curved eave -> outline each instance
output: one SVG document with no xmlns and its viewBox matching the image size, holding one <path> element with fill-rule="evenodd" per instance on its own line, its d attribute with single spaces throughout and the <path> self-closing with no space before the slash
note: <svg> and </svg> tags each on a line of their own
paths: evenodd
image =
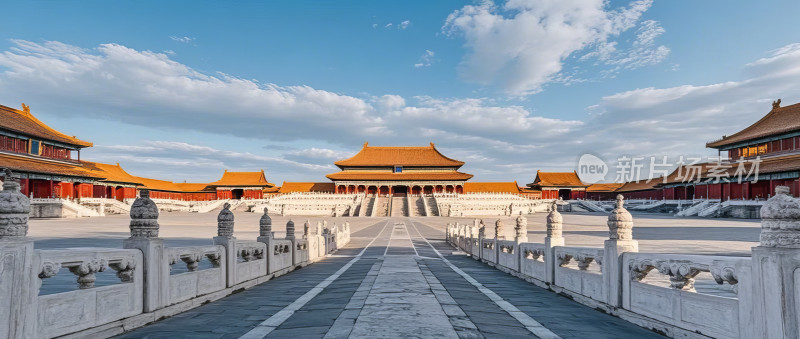
<svg viewBox="0 0 800 339">
<path fill-rule="evenodd" d="M 439 152 L 433 143 L 426 147 L 424 146 L 370 146 L 366 142 L 360 151 L 354 155 L 352 157 L 334 162 L 334 164 L 341 169 L 345 167 L 377 167 L 401 165 L 404 166 L 414 166 L 451 167 L 456 167 L 456 170 L 466 163 L 448 157 Z M 437 163 L 423 162 L 412 164 L 403 164 L 399 162 L 373 163 L 366 163 L 357 158 L 366 156 L 362 154 L 369 148 L 374 150 L 383 149 L 392 149 L 415 148 L 423 150 L 431 149 L 438 157 L 444 160 L 443 163 Z"/>
<path fill-rule="evenodd" d="M 5 128 L 21 134 L 36 138 L 53 142 L 75 146 L 78 148 L 92 147 L 93 143 L 79 139 L 75 137 L 67 135 L 52 128 L 41 121 L 28 111 L 21 111 L 4 105 L 0 105 L 0 109 L 9 111 L 13 114 L 17 114 L 28 120 L 32 123 L 48 133 L 37 134 L 7 126 L 1 128 Z"/>
<path fill-rule="evenodd" d="M 349 173 L 339 172 L 326 175 L 327 178 L 331 180 L 352 180 L 375 181 L 401 181 L 405 180 L 424 181 L 465 181 L 471 179 L 474 175 L 460 172 L 438 174 L 426 173 Z"/>
</svg>

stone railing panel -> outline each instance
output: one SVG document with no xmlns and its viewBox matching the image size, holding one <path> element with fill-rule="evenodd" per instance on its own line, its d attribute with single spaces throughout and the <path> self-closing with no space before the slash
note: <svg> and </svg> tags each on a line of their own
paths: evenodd
<svg viewBox="0 0 800 339">
<path fill-rule="evenodd" d="M 269 256 L 268 269 L 268 274 L 272 274 L 292 267 L 292 240 L 273 240 L 270 244 L 271 248 L 267 249 L 273 254 Z"/>
<path fill-rule="evenodd" d="M 312 233 L 307 240 L 308 241 L 309 255 L 309 261 L 315 261 L 325 256 L 326 255 L 325 250 L 325 239 L 323 236 L 319 236 Z"/>
<path fill-rule="evenodd" d="M 169 276 L 169 304 L 173 304 L 218 291 L 226 288 L 225 248 L 220 245 L 211 245 L 209 246 L 177 247 L 165 248 L 165 256 L 168 265 L 179 265 L 183 262 L 189 271 Z M 208 260 L 213 267 L 206 269 L 199 269 L 198 265 L 201 260 Z"/>
<path fill-rule="evenodd" d="M 334 252 L 337 248 L 336 235 L 332 233 L 325 233 L 327 234 L 323 234 L 323 235 L 325 239 L 325 254 Z"/>
<path fill-rule="evenodd" d="M 534 243 L 519 243 L 520 259 L 520 273 L 528 277 L 536 279 L 542 282 L 546 282 L 546 267 L 545 260 L 547 259 L 546 248 L 544 244 Z"/>
<path fill-rule="evenodd" d="M 80 289 L 72 291 L 39 296 L 36 300 L 37 313 L 36 332 L 38 337 L 54 337 L 83 330 L 142 313 L 143 307 L 143 257 L 140 251 L 132 250 L 97 248 L 72 248 L 56 250 L 36 250 L 33 263 L 37 294 L 42 280 L 55 276 L 61 268 L 68 268 L 71 273 L 76 275 Z M 120 280 L 119 284 L 98 287 L 94 287 L 95 274 L 107 270 L 114 270 Z"/>
<path fill-rule="evenodd" d="M 518 251 L 518 245 L 515 241 L 509 240 L 498 240 L 497 242 L 498 250 L 498 255 L 497 262 L 500 266 L 517 271 L 519 270 L 519 261 L 520 255 Z"/>
<path fill-rule="evenodd" d="M 479 258 L 481 253 L 481 248 L 480 237 L 479 239 L 476 233 L 473 238 L 470 239 L 469 249 L 468 253 L 473 254 L 471 255 L 475 258 Z"/>
<path fill-rule="evenodd" d="M 569 247 L 563 246 L 556 246 L 554 249 L 555 271 L 554 284 L 567 290 L 590 298 L 599 301 L 605 301 L 603 277 L 601 273 L 601 269 L 596 268 L 590 270 L 593 262 L 601 267 L 604 251 L 602 248 Z"/>
<path fill-rule="evenodd" d="M 294 250 L 293 265 L 297 266 L 298 265 L 304 265 L 308 263 L 310 259 L 310 254 L 309 241 L 306 239 L 296 239 L 294 246 Z"/>
<path fill-rule="evenodd" d="M 251 241 L 236 241 L 236 250 L 237 260 L 235 272 L 236 272 L 235 283 L 237 284 L 267 275 L 267 245 L 263 243 Z"/>
<path fill-rule="evenodd" d="M 665 323 L 713 337 L 739 337 L 740 307 L 740 300 L 736 298 L 697 293 L 694 290 L 694 278 L 702 272 L 709 272 L 718 284 L 738 285 L 749 276 L 749 272 L 739 272 L 749 269 L 749 258 L 693 255 L 635 253 L 625 253 L 623 257 L 625 265 L 623 273 L 623 309 L 647 316 Z M 650 274 L 660 273 L 669 277 L 669 287 L 653 285 L 642 281 Z M 749 290 L 749 281 L 744 281 L 748 286 L 744 290 Z M 752 301 L 746 300 L 742 302 L 748 303 Z"/>
<path fill-rule="evenodd" d="M 494 239 L 489 239 L 483 238 L 481 244 L 481 259 L 486 262 L 496 264 L 497 262 L 496 248 L 496 244 Z"/>
</svg>

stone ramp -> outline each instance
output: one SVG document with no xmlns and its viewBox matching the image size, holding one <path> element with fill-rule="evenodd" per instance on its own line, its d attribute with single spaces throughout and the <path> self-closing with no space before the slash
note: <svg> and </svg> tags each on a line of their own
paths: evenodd
<svg viewBox="0 0 800 339">
<path fill-rule="evenodd" d="M 523 338 L 637 338 L 660 337 L 654 333 L 617 318 L 592 309 L 513 277 L 456 252 L 444 240 L 444 232 L 405 218 L 389 218 L 353 234 L 351 243 L 333 255 L 294 273 L 282 276 L 248 290 L 124 334 L 120 338 L 398 338 Z"/>
</svg>

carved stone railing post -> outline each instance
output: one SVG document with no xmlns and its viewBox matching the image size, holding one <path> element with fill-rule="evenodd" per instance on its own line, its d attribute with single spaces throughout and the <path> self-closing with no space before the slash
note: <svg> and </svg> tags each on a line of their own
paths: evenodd
<svg viewBox="0 0 800 339">
<path fill-rule="evenodd" d="M 266 258 L 267 272 L 271 272 L 269 266 L 272 261 L 275 254 L 273 250 L 274 242 L 275 238 L 274 233 L 272 230 L 272 220 L 268 213 L 268 209 L 264 207 L 264 213 L 261 217 L 259 221 L 259 237 L 257 237 L 257 241 L 266 244 L 267 251 L 266 252 Z"/>
<path fill-rule="evenodd" d="M 501 252 L 501 248 L 499 245 L 498 241 L 501 240 L 505 240 L 503 225 L 502 221 L 498 218 L 495 223 L 495 244 L 494 242 L 495 259 L 496 263 L 499 263 L 500 254 Z"/>
<path fill-rule="evenodd" d="M 297 251 L 296 244 L 295 227 L 295 223 L 290 219 L 286 225 L 286 235 L 285 239 L 291 241 L 292 265 L 297 265 L 300 257 L 296 252 Z"/>
<path fill-rule="evenodd" d="M 800 199 L 791 197 L 789 186 L 776 186 L 774 195 L 761 208 L 761 222 L 760 245 L 752 249 L 753 294 L 754 308 L 749 314 L 757 317 L 755 333 L 764 338 L 800 338 L 800 304 L 798 291 L 800 281 L 797 276 L 800 265 Z M 742 291 L 740 286 L 740 296 Z"/>
<path fill-rule="evenodd" d="M 272 220 L 268 213 L 268 208 L 264 207 L 264 213 L 261 217 L 259 223 L 259 237 L 256 239 L 260 242 L 263 242 L 261 238 L 267 238 L 271 239 L 274 238 L 274 234 L 272 230 Z"/>
<path fill-rule="evenodd" d="M 515 242 L 518 244 L 528 242 L 527 231 L 527 224 L 528 222 L 526 216 L 525 218 L 520 210 L 519 215 L 516 219 L 515 230 Z"/>
<path fill-rule="evenodd" d="M 296 239 L 295 232 L 296 232 L 295 228 L 295 224 L 291 219 L 287 222 L 286 229 L 286 234 L 285 239 L 294 241 Z"/>
<path fill-rule="evenodd" d="M 505 233 L 502 222 L 499 218 L 495 223 L 495 240 L 505 240 Z"/>
<path fill-rule="evenodd" d="M 233 236 L 234 232 L 234 215 L 230 209 L 231 205 L 226 202 L 217 217 L 218 225 L 218 235 L 213 238 L 214 245 L 222 245 L 225 249 L 227 281 L 227 286 L 230 287 L 234 285 L 236 281 L 237 253 L 236 252 L 236 238 Z"/>
<path fill-rule="evenodd" d="M 623 253 L 628 252 L 638 252 L 638 241 L 632 239 L 633 220 L 632 216 L 624 207 L 623 195 L 617 195 L 615 206 L 608 218 L 607 224 L 609 228 L 609 239 L 604 242 L 604 253 L 602 269 L 602 273 L 604 281 L 603 287 L 606 289 L 605 294 L 608 304 L 615 307 L 620 307 L 622 304 L 622 274 L 625 267 L 622 258 Z"/>
<path fill-rule="evenodd" d="M 351 231 L 349 221 L 345 221 L 344 225 L 344 229 L 346 238 L 346 242 L 348 242 L 349 244 Z"/>
<path fill-rule="evenodd" d="M 453 230 L 452 225 L 451 223 L 447 223 L 446 229 L 447 229 L 446 235 L 446 239 L 448 243 L 453 244 Z"/>
<path fill-rule="evenodd" d="M 169 292 L 169 267 L 166 263 L 163 239 L 158 238 L 159 228 L 158 219 L 159 215 L 158 206 L 150 199 L 148 190 L 141 190 L 139 196 L 130 207 L 130 237 L 123 241 L 123 248 L 128 249 L 137 249 L 143 252 L 144 296 L 144 312 L 151 312 L 164 307 L 168 304 Z"/>
<path fill-rule="evenodd" d="M 6 288 L 0 288 L 0 337 L 7 338 L 13 338 L 34 337 L 36 333 L 36 314 L 37 310 L 36 299 L 38 292 L 34 285 L 33 276 L 34 246 L 32 240 L 27 237 L 30 199 L 20 192 L 20 185 L 7 168 L 4 172 L 3 191 L 0 191 L 0 284 Z"/>
<path fill-rule="evenodd" d="M 485 225 L 482 219 L 478 221 L 478 229 L 477 233 L 478 233 L 477 237 L 478 243 L 478 249 L 477 253 L 474 254 L 478 260 L 482 260 L 483 258 L 483 250 L 484 245 L 483 245 L 485 237 L 485 229 L 486 231 Z"/>
<path fill-rule="evenodd" d="M 309 239 L 310 223 L 311 222 L 307 219 L 304 224 L 303 233 L 303 239 Z"/>
<path fill-rule="evenodd" d="M 549 213 L 547 217 L 546 224 L 547 231 L 544 243 L 545 245 L 544 251 L 545 273 L 544 281 L 552 285 L 555 281 L 555 269 L 558 264 L 555 258 L 555 246 L 565 246 L 565 241 L 562 235 L 563 223 L 563 217 L 557 210 L 557 202 L 554 200 L 551 205 Z"/>
</svg>

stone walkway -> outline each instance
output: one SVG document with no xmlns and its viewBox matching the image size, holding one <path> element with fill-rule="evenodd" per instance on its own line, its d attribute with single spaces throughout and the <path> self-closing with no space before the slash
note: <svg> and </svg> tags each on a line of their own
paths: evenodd
<svg viewBox="0 0 800 339">
<path fill-rule="evenodd" d="M 444 242 L 442 231 L 408 218 L 395 218 L 379 222 L 352 234 L 350 244 L 329 258 L 247 290 L 125 334 L 121 338 L 434 338 L 637 338 L 660 337 L 656 334 L 612 316 L 602 313 L 503 273 L 463 255 L 453 254 L 453 248 Z"/>
</svg>

